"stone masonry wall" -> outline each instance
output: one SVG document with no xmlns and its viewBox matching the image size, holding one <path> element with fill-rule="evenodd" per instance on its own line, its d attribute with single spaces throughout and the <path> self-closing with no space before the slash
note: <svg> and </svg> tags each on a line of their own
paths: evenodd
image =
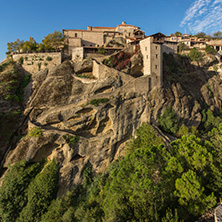
<svg viewBox="0 0 222 222">
<path fill-rule="evenodd" d="M 22 66 L 24 69 L 32 74 L 46 68 L 48 68 L 50 69 L 57 65 L 61 64 L 62 60 L 62 53 L 60 52 L 54 52 L 50 53 L 30 53 L 14 54 L 12 59 L 18 62 L 19 62 L 20 58 L 23 58 L 23 62 Z"/>
</svg>

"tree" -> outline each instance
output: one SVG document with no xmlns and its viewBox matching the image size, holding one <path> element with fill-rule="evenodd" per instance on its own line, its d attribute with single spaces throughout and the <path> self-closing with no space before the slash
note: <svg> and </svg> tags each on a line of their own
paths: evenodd
<svg viewBox="0 0 222 222">
<path fill-rule="evenodd" d="M 203 55 L 199 50 L 194 47 L 194 48 L 191 49 L 189 53 L 189 58 L 190 56 L 191 60 L 196 61 L 198 64 L 199 67 L 199 62 L 202 60 L 203 56 Z"/>
<path fill-rule="evenodd" d="M 161 127 L 165 132 L 169 132 L 170 133 L 175 134 L 179 128 L 178 121 L 176 113 L 173 109 L 174 108 L 170 107 L 166 109 L 163 114 L 159 119 L 160 120 L 158 120 Z"/>
<path fill-rule="evenodd" d="M 29 40 L 30 41 L 25 41 L 21 46 L 23 52 L 36 52 L 37 46 L 37 44 L 34 38 L 30 37 Z"/>
<path fill-rule="evenodd" d="M 188 50 L 189 48 L 185 43 L 181 42 L 182 43 L 179 43 L 178 49 L 179 53 L 183 52 L 184 50 Z"/>
<path fill-rule="evenodd" d="M 29 222 L 34 221 L 40 221 L 41 217 L 47 210 L 52 200 L 56 198 L 58 182 L 58 167 L 54 160 L 48 165 L 47 165 L 43 171 L 35 177 L 35 179 L 29 184 L 27 193 L 27 197 L 28 201 L 27 204 L 22 210 L 19 217 L 18 221 L 25 221 Z"/>
<path fill-rule="evenodd" d="M 215 55 L 217 52 L 213 47 L 214 46 L 207 45 L 205 49 L 206 53 Z"/>
<path fill-rule="evenodd" d="M 206 37 L 206 33 L 202 32 L 200 32 L 195 35 L 197 38 L 205 38 Z"/>
<path fill-rule="evenodd" d="M 27 189 L 29 184 L 40 171 L 42 168 L 42 164 L 38 163 L 34 164 L 29 164 L 25 161 L 20 161 L 22 162 L 17 162 L 14 166 L 10 168 L 9 172 L 5 176 L 3 184 L 0 189 L 0 214 L 4 221 L 11 221 L 11 222 L 15 221 L 21 211 L 26 204 L 27 202 Z"/>
<path fill-rule="evenodd" d="M 8 51 L 7 54 L 15 53 L 18 52 L 18 54 L 21 50 L 22 45 L 24 42 L 25 41 L 20 41 L 18 38 L 16 41 L 7 43 L 8 48 L 7 46 Z"/>
<path fill-rule="evenodd" d="M 65 38 L 63 34 L 59 31 L 55 31 L 54 33 L 51 33 L 46 36 L 42 41 L 42 43 L 44 47 L 45 50 L 52 50 L 52 51 L 56 50 L 60 50 L 64 48 L 65 44 L 64 39 L 65 41 Z"/>
<path fill-rule="evenodd" d="M 204 193 L 205 189 L 201 183 L 201 179 L 197 176 L 195 172 L 191 170 L 188 170 L 188 172 L 183 173 L 181 178 L 178 178 L 175 183 L 175 186 L 176 190 L 174 193 L 178 198 L 179 196 L 179 202 L 182 206 L 186 206 L 188 210 L 192 215 L 197 216 L 202 214 L 208 209 L 212 208 L 217 203 L 216 198 L 212 192 L 209 196 Z"/>
<path fill-rule="evenodd" d="M 221 39 L 222 37 L 222 32 L 220 31 L 217 32 L 212 35 L 216 38 L 217 38 Z"/>
<path fill-rule="evenodd" d="M 173 35 L 177 37 L 182 36 L 182 33 L 177 31 L 178 32 L 173 33 L 175 34 Z"/>
</svg>

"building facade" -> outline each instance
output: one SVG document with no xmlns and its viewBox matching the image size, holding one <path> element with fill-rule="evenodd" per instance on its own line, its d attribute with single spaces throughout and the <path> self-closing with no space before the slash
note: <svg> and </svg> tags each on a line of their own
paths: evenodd
<svg viewBox="0 0 222 222">
<path fill-rule="evenodd" d="M 156 33 L 158 34 L 152 35 L 150 36 L 145 39 L 140 41 L 140 47 L 143 58 L 144 74 L 145 76 L 149 76 L 149 88 L 150 90 L 156 87 L 162 87 L 163 83 L 163 45 L 165 40 L 165 36 L 161 33 Z"/>
<path fill-rule="evenodd" d="M 122 22 L 122 24 L 118 25 L 116 26 L 118 27 L 96 27 L 88 26 L 86 30 L 72 29 L 64 29 L 63 32 L 64 36 L 66 36 L 67 43 L 68 47 L 68 51 L 70 55 L 71 55 L 74 48 L 79 47 L 92 47 L 97 48 L 102 47 L 111 40 L 115 38 L 116 37 L 131 38 L 137 40 L 143 39 L 145 36 L 144 31 L 140 30 L 140 28 L 136 26 L 126 24 L 126 22 Z"/>
</svg>

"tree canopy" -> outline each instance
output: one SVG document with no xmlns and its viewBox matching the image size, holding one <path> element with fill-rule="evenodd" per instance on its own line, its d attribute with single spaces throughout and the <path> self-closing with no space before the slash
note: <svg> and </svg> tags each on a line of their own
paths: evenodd
<svg viewBox="0 0 222 222">
<path fill-rule="evenodd" d="M 41 43 L 37 43 L 34 38 L 30 37 L 29 40 L 25 41 L 17 39 L 16 41 L 7 43 L 8 48 L 7 46 L 8 51 L 7 54 L 15 53 L 28 52 L 32 52 L 51 51 L 55 51 L 62 50 L 65 46 L 65 38 L 63 34 L 59 31 L 55 31 L 54 33 L 51 33 L 44 37 L 44 38 Z"/>
</svg>

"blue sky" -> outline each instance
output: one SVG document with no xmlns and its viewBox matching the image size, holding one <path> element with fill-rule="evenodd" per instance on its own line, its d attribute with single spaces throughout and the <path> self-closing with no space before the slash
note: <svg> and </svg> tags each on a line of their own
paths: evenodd
<svg viewBox="0 0 222 222">
<path fill-rule="evenodd" d="M 7 49 L 7 42 L 15 41 L 18 37 L 21 40 L 28 40 L 30 36 L 40 43 L 44 36 L 57 30 L 62 31 L 62 29 L 86 29 L 87 25 L 96 26 L 109 26 L 114 27 L 124 21 L 130 24 L 137 25 L 148 34 L 152 34 L 157 32 L 161 32 L 168 35 L 177 31 L 192 33 L 203 31 L 207 33 L 215 32 L 222 29 L 222 0 L 137 0 L 114 0 L 110 1 L 94 0 L 87 0 L 83 1 L 79 0 L 40 0 L 36 1 L 30 0 L 0 0 L 0 26 L 1 30 L 0 35 L 0 61 L 4 60 Z"/>
</svg>

